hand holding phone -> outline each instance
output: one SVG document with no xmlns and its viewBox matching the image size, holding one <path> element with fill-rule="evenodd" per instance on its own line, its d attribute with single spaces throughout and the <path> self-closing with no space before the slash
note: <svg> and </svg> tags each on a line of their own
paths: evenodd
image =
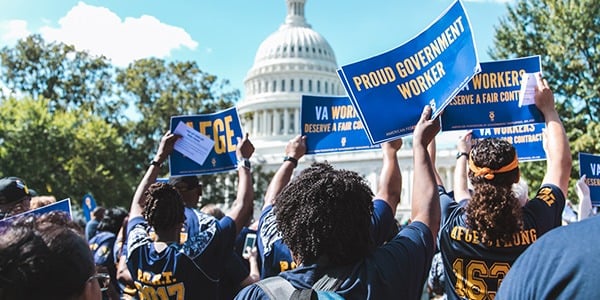
<svg viewBox="0 0 600 300">
<path fill-rule="evenodd" d="M 256 234 L 254 233 L 247 233 L 242 251 L 242 255 L 244 258 L 249 256 L 250 255 L 249 250 L 250 252 L 252 248 L 255 247 L 256 239 Z"/>
</svg>

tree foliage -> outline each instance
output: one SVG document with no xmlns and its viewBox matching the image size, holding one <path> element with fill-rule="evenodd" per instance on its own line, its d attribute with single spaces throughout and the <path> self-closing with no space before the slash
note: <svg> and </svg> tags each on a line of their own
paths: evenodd
<svg viewBox="0 0 600 300">
<path fill-rule="evenodd" d="M 488 52 L 493 59 L 502 59 L 537 55 L 541 55 L 544 75 L 554 92 L 559 103 L 557 108 L 565 127 L 570 142 L 574 165 L 572 173 L 570 186 L 573 187 L 579 171 L 577 156 L 578 152 L 599 153 L 600 146 L 597 142 L 600 137 L 600 129 L 598 111 L 600 107 L 600 38 L 600 2 L 593 0 L 523 0 L 508 6 L 508 12 L 496 28 L 494 48 Z M 540 186 L 545 169 L 545 163 L 527 163 L 522 169 L 525 176 L 533 186 Z M 571 187 L 570 194 L 575 195 Z"/>
<path fill-rule="evenodd" d="M 145 158 L 151 155 L 156 143 L 169 128 L 170 116 L 210 113 L 233 106 L 239 95 L 239 90 L 226 90 L 228 82 L 217 82 L 217 77 L 201 71 L 195 62 L 172 62 L 168 63 L 163 60 L 153 58 L 138 60 L 123 70 L 119 70 L 116 81 L 120 88 L 120 96 L 133 106 L 135 126 L 130 127 L 129 136 L 129 143 L 141 152 L 145 154 Z"/>
<path fill-rule="evenodd" d="M 73 111 L 63 111 L 51 112 L 47 109 L 51 101 L 43 98 L 36 100 L 29 98 L 18 99 L 10 98 L 0 101 L 0 149 L 0 176 L 20 176 L 41 195 L 54 195 L 57 199 L 70 198 L 77 203 L 86 193 L 91 192 L 98 200 L 107 205 L 115 205 L 129 200 L 133 192 L 131 173 L 126 171 L 127 159 L 123 152 L 123 139 L 118 136 L 115 128 L 104 120 L 87 112 Z"/>
<path fill-rule="evenodd" d="M 1 69 L 3 85 L 13 93 L 29 95 L 35 99 L 42 97 L 48 100 L 49 109 L 53 111 L 57 110 L 84 109 L 106 118 L 111 118 L 119 114 L 123 103 L 112 97 L 113 89 L 112 85 L 114 69 L 105 57 L 92 57 L 86 52 L 77 51 L 74 47 L 60 43 L 47 43 L 38 35 L 33 35 L 17 42 L 14 48 L 5 47 L 0 52 Z"/>
<path fill-rule="evenodd" d="M 128 205 L 135 187 L 146 169 L 149 158 L 154 155 L 162 134 L 169 129 L 170 116 L 209 113 L 233 106 L 240 96 L 239 91 L 230 87 L 229 82 L 202 71 L 195 62 L 168 62 L 158 59 L 143 59 L 134 62 L 124 69 L 115 68 L 106 57 L 94 57 L 69 45 L 56 42 L 47 43 L 37 34 L 16 42 L 15 47 L 5 47 L 0 50 L 0 160 L 0 176 L 20 176 L 41 193 L 52 194 L 59 198 L 71 197 L 77 203 L 85 193 L 91 193 L 101 205 Z M 235 173 L 202 176 L 205 188 L 204 199 L 213 203 L 231 201 L 235 196 L 236 186 Z M 255 173 L 255 194 L 259 197 L 263 195 L 268 177 L 258 169 Z"/>
</svg>

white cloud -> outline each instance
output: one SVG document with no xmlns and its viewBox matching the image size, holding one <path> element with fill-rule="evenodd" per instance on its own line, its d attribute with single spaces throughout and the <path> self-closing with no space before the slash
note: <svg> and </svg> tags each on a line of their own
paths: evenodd
<svg viewBox="0 0 600 300">
<path fill-rule="evenodd" d="M 116 66 L 124 66 L 137 59 L 151 57 L 163 58 L 170 56 L 172 50 L 184 47 L 194 50 L 198 45 L 184 29 L 163 23 L 153 16 L 144 15 L 138 18 L 127 17 L 123 20 L 107 8 L 88 5 L 80 1 L 76 6 L 71 9 L 64 17 L 59 20 L 59 28 L 53 28 L 46 25 L 39 30 L 46 41 L 59 41 L 74 45 L 79 50 L 86 50 L 95 55 L 103 55 L 111 59 Z"/>
<path fill-rule="evenodd" d="M 9 20 L 0 22 L 0 44 L 12 44 L 18 40 L 22 38 L 26 37 L 32 33 L 27 29 L 27 22 L 23 20 Z"/>
</svg>

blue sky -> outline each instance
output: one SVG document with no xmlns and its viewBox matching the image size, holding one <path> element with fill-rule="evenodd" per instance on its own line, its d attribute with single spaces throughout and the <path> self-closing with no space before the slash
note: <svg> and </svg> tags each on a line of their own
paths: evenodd
<svg viewBox="0 0 600 300">
<path fill-rule="evenodd" d="M 146 57 L 156 57 L 168 60 L 192 60 L 197 62 L 202 70 L 231 81 L 232 86 L 243 92 L 243 80 L 253 63 L 254 57 L 261 42 L 278 29 L 285 19 L 287 8 L 284 0 L 220 0 L 216 1 L 186 0 L 51 0 L 0 0 L 0 47 L 14 45 L 16 39 L 38 32 L 48 41 L 57 40 L 73 44 L 79 49 L 106 55 L 118 66 L 125 66 L 135 59 Z M 305 12 L 308 23 L 328 40 L 336 54 L 338 65 L 348 64 L 394 48 L 417 34 L 442 13 L 454 1 L 450 0 L 346 0 L 342 1 L 324 0 L 307 0 Z M 479 55 L 481 61 L 489 60 L 487 53 L 493 42 L 494 27 L 507 12 L 506 5 L 512 0 L 472 0 L 464 1 L 474 33 Z"/>
</svg>

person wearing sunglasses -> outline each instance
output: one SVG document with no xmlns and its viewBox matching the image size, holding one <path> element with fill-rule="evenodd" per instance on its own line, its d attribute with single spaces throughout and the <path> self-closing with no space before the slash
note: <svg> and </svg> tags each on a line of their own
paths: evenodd
<svg viewBox="0 0 600 300">
<path fill-rule="evenodd" d="M 65 213 L 55 211 L 37 216 L 33 215 L 20 218 L 0 228 L 0 299 L 89 299 L 98 300 L 102 298 L 102 291 L 107 289 L 111 277 L 107 274 L 97 274 L 92 254 L 87 243 L 80 232 L 80 228 Z"/>
</svg>

